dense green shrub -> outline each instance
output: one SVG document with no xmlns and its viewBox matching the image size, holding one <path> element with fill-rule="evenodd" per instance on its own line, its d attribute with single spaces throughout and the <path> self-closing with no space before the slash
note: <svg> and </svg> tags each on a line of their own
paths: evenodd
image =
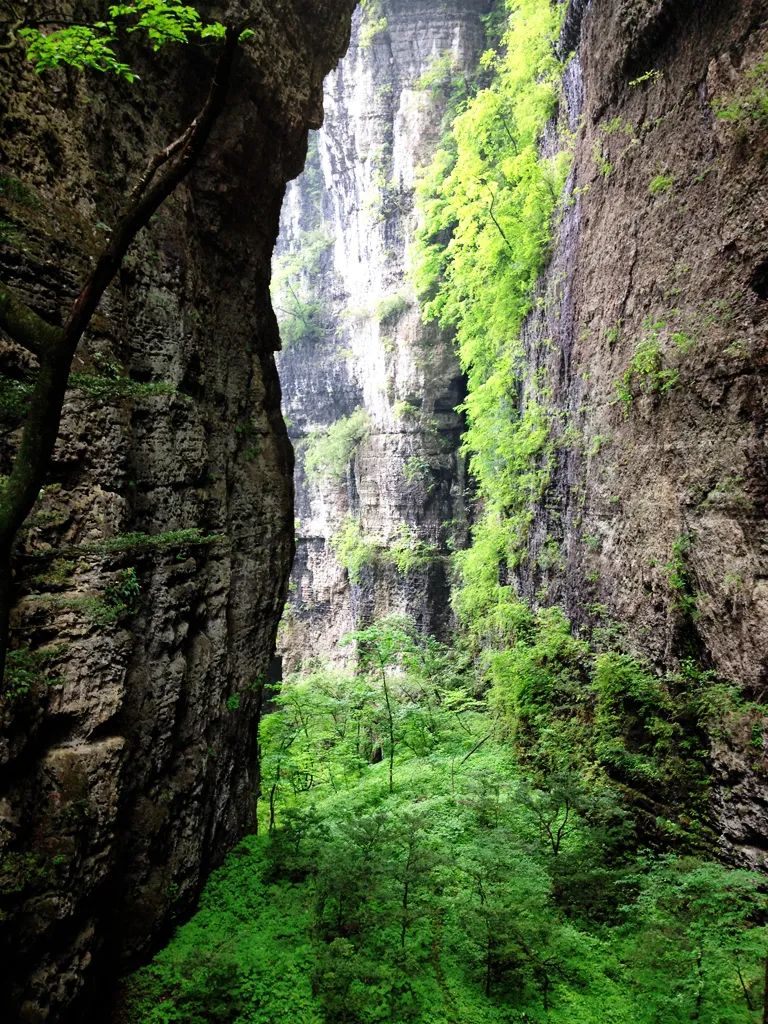
<svg viewBox="0 0 768 1024">
<path fill-rule="evenodd" d="M 431 639 L 421 638 L 408 620 L 387 619 L 353 635 L 360 661 L 355 674 L 328 667 L 286 682 L 261 726 L 262 765 L 261 836 L 248 838 L 209 881 L 198 913 L 129 985 L 128 1024 L 216 1021 L 241 1024 L 600 1024 L 759 1024 L 763 994 L 765 897 L 761 877 L 691 857 L 637 853 L 618 796 L 593 772 L 565 769 L 534 776 L 517 764 L 499 729 L 513 705 L 527 715 L 541 745 L 556 744 L 566 707 L 546 735 L 545 710 L 562 701 L 574 710 L 580 681 L 592 670 L 590 652 L 555 611 L 536 618 L 519 615 L 519 649 L 495 686 L 511 688 L 498 704 L 498 719 L 479 702 L 466 658 Z M 600 734 L 622 730 L 627 706 L 645 724 L 671 712 L 663 684 L 627 656 L 611 655 L 595 666 L 592 697 Z M 590 715 L 580 716 L 586 738 Z"/>
<path fill-rule="evenodd" d="M 357 447 L 367 435 L 369 430 L 369 414 L 363 409 L 358 409 L 349 416 L 337 421 L 327 428 L 315 431 L 307 439 L 304 461 L 304 467 L 308 477 L 311 481 L 328 480 L 339 481 L 344 479 L 349 468 L 350 462 Z"/>
</svg>

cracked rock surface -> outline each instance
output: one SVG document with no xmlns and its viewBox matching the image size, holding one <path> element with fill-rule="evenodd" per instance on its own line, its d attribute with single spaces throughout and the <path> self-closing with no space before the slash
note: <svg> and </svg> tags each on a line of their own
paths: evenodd
<svg viewBox="0 0 768 1024">
<path fill-rule="evenodd" d="M 240 54 L 229 101 L 197 168 L 143 232 L 104 299 L 78 354 L 49 480 L 19 542 L 14 567 L 19 601 L 13 615 L 13 646 L 47 663 L 24 698 L 3 705 L 0 753 L 0 946 L 6 981 L 0 994 L 0 1017 L 23 1022 L 105 1020 L 101 996 L 117 973 L 143 957 L 188 910 L 208 872 L 253 823 L 260 689 L 272 655 L 292 557 L 292 454 L 283 423 L 273 353 L 279 341 L 268 293 L 269 269 L 285 185 L 303 166 L 308 128 L 320 126 L 323 78 L 347 46 L 352 2 L 251 1 L 239 10 L 252 18 L 257 33 Z M 12 225 L 0 250 L 1 273 L 36 310 L 57 320 L 72 300 L 126 191 L 151 154 L 176 135 L 202 103 L 212 64 L 203 52 L 190 47 L 164 50 L 143 67 L 137 87 L 60 71 L 39 78 L 12 54 L 0 86 L 2 218 Z M 0 338 L 0 371 L 17 377 L 24 369 L 21 352 Z M 0 471 L 6 473 L 17 436 L 14 422 L 3 422 Z"/>
</svg>

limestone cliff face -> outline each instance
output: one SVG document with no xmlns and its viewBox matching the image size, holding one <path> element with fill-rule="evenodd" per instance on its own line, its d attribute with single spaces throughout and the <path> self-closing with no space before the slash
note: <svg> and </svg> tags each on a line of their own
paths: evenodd
<svg viewBox="0 0 768 1024">
<path fill-rule="evenodd" d="M 290 187 L 282 220 L 273 290 L 285 345 L 278 360 L 290 430 L 297 452 L 297 555 L 286 626 L 280 643 L 291 668 L 312 653 L 337 655 L 336 642 L 342 634 L 385 613 L 409 613 L 428 633 L 446 634 L 450 623 L 447 555 L 453 545 L 463 544 L 466 529 L 464 464 L 458 453 L 462 422 L 455 408 L 463 399 L 463 382 L 450 339 L 422 323 L 409 273 L 408 248 L 415 228 L 414 189 L 418 169 L 428 163 L 438 141 L 446 106 L 445 81 L 474 73 L 486 39 L 482 19 L 491 5 L 485 0 L 383 0 L 356 13 L 350 52 L 325 85 L 326 118 L 305 175 Z M 325 431 L 353 418 L 352 443 L 329 459 L 322 445 Z"/>
<path fill-rule="evenodd" d="M 516 581 L 529 599 L 563 603 L 577 625 L 622 630 L 629 646 L 667 668 L 693 658 L 764 703 L 768 681 L 768 571 L 766 523 L 766 373 L 768 362 L 766 123 L 746 113 L 732 121 L 716 117 L 716 109 L 755 88 L 749 73 L 768 50 L 768 5 L 762 0 L 691 2 L 684 0 L 591 0 L 571 4 L 561 43 L 563 54 L 576 50 L 566 73 L 561 125 L 576 131 L 570 201 L 557 235 L 552 261 L 540 285 L 542 302 L 525 329 L 530 373 L 524 403 L 537 371 L 543 369 L 551 386 L 556 466 L 533 525 L 528 561 Z M 750 864 L 763 864 L 768 851 L 765 740 L 758 718 L 746 716 L 735 737 L 716 752 L 716 816 L 728 854 Z"/>
<path fill-rule="evenodd" d="M 142 955 L 191 904 L 207 872 L 253 822 L 260 686 L 270 663 L 292 555 L 292 455 L 280 411 L 280 392 L 272 354 L 279 340 L 268 294 L 269 266 L 286 181 L 302 169 L 308 130 L 322 118 L 322 80 L 347 45 L 353 0 L 252 0 L 240 9 L 253 19 L 256 35 L 240 55 L 230 99 L 197 171 L 153 220 L 110 289 L 79 354 L 48 484 L 18 546 L 14 572 L 19 599 L 12 622 L 19 695 L 0 706 L 0 893 L 3 1021 L 105 1020 L 93 1006 L 115 972 Z M 172 139 L 200 106 L 211 71 L 209 59 L 190 48 L 157 55 L 134 88 L 61 71 L 41 80 L 12 53 L 1 76 L 2 275 L 40 312 L 60 321 L 132 181 L 154 151 Z M 5 472 L 16 437 L 13 400 L 23 385 L 24 359 L 14 347 L 0 338 L 3 431 L 0 472 Z"/>
<path fill-rule="evenodd" d="M 666 669 L 692 658 L 763 703 L 768 680 L 765 402 L 768 338 L 766 124 L 746 109 L 734 121 L 717 117 L 717 109 L 767 84 L 749 73 L 768 51 L 768 6 L 764 0 L 570 0 L 559 45 L 565 67 L 561 110 L 541 141 L 544 150 L 573 146 L 573 170 L 536 309 L 524 327 L 528 366 L 520 392 L 522 407 L 533 397 L 550 408 L 552 472 L 529 533 L 528 556 L 510 580 L 531 604 L 562 604 L 579 629 L 600 631 Z M 471 68 L 480 47 L 480 3 L 423 4 L 384 3 L 356 23 L 354 47 L 327 86 L 328 121 L 318 140 L 313 171 L 290 190 L 281 230 L 280 257 L 298 253 L 310 234 L 316 246 L 311 262 L 291 265 L 294 298 L 308 322 L 279 359 L 298 457 L 298 553 L 292 611 L 284 643 L 291 660 L 331 649 L 338 636 L 377 611 L 408 610 L 429 630 L 446 628 L 448 593 L 442 558 L 433 558 L 404 575 L 382 554 L 405 535 L 435 546 L 440 556 L 449 548 L 445 523 L 460 524 L 451 543 L 464 543 L 463 473 L 455 444 L 462 425 L 451 409 L 461 395 L 461 380 L 447 340 L 421 327 L 404 271 L 407 236 L 413 226 L 413 169 L 433 151 L 441 111 L 419 79 L 446 50 L 457 67 Z M 715 753 L 715 814 L 728 855 L 748 864 L 763 864 L 766 851 L 766 744 L 758 714 L 749 713 Z M 368 412 L 368 432 L 334 474 L 308 479 L 303 465 L 315 431 L 363 408 Z M 329 540 L 353 522 L 362 562 L 352 583 Z M 296 311 L 282 292 L 284 329 Z"/>
</svg>

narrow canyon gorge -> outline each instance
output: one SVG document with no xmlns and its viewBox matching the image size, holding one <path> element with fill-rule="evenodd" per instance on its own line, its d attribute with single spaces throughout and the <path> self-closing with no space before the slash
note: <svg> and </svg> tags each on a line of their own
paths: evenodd
<svg viewBox="0 0 768 1024">
<path fill-rule="evenodd" d="M 768 1012 L 765 881 L 768 853 L 768 768 L 764 705 L 768 683 L 768 1 L 734 0 L 248 0 L 193 5 L 153 0 L 121 4 L 0 5 L 0 528 L 45 372 L 44 347 L 18 328 L 20 301 L 39 330 L 65 329 L 129 204 L 190 141 L 221 75 L 220 55 L 233 40 L 232 77 L 207 139 L 119 262 L 74 352 L 55 446 L 34 505 L 12 537 L 0 596 L 11 611 L 0 715 L 0 946 L 6 971 L 0 1014 L 8 1022 L 304 1024 L 599 1024 L 759 1024 Z"/>
</svg>

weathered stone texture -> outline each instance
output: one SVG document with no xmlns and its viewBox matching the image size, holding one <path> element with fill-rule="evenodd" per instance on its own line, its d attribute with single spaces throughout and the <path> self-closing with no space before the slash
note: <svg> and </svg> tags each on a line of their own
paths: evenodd
<svg viewBox="0 0 768 1024">
<path fill-rule="evenodd" d="M 718 119 L 715 108 L 751 86 L 746 74 L 768 52 L 768 5 L 762 0 L 691 2 L 683 0 L 595 0 L 573 4 L 562 51 L 579 48 L 566 76 L 568 115 L 577 129 L 570 197 L 548 271 L 541 283 L 542 307 L 526 327 L 531 372 L 546 366 L 553 384 L 558 465 L 531 532 L 530 556 L 517 581 L 523 595 L 563 603 L 576 624 L 622 628 L 630 646 L 662 667 L 677 667 L 689 656 L 734 683 L 748 696 L 764 703 L 768 681 L 766 390 L 768 363 L 768 305 L 762 281 L 768 256 L 766 162 L 768 138 L 763 121 Z M 768 846 L 765 750 L 746 727 L 729 748 L 716 752 L 716 816 L 727 852 L 746 863 L 763 864 Z M 631 403 L 621 403 L 617 387 L 641 345 L 657 347 L 656 370 L 678 374 L 668 391 L 635 374 Z M 543 546 L 554 538 L 562 554 L 560 564 L 541 558 Z"/>
<path fill-rule="evenodd" d="M 324 231 L 332 242 L 309 286 L 327 318 L 322 338 L 294 343 L 279 355 L 279 365 L 291 435 L 297 446 L 297 556 L 293 579 L 295 586 L 281 642 L 289 668 L 315 653 L 339 657 L 338 637 L 380 614 L 407 613 L 426 631 L 446 636 L 451 626 L 447 557 L 451 547 L 466 537 L 465 469 L 458 451 L 463 422 L 456 410 L 464 395 L 463 381 L 450 337 L 422 323 L 410 274 L 408 251 L 417 222 L 413 197 L 417 172 L 430 160 L 444 127 L 445 95 L 419 81 L 440 59 L 450 59 L 454 77 L 474 72 L 486 40 L 481 18 L 490 8 L 489 0 L 384 0 L 374 16 L 357 13 L 349 53 L 325 84 L 326 122 L 318 137 L 315 167 L 289 189 L 277 252 L 284 258 L 300 251 L 308 231 Z M 369 435 L 356 450 L 344 480 L 308 480 L 303 467 L 307 436 L 358 409 L 369 414 Z M 348 514 L 359 518 L 365 538 L 380 547 L 382 556 L 364 568 L 359 583 L 351 582 L 330 544 Z M 386 550 L 404 536 L 433 548 L 425 563 L 403 574 L 386 557 Z M 384 16 L 387 27 L 371 35 L 371 23 Z"/>
<path fill-rule="evenodd" d="M 19 601 L 13 617 L 13 645 L 54 648 L 53 685 L 36 687 L 26 699 L 4 707 L 0 756 L 0 949 L 4 970 L 0 1015 L 4 1020 L 51 1021 L 105 1019 L 94 1006 L 116 972 L 144 954 L 189 907 L 208 871 L 253 822 L 259 686 L 272 654 L 292 556 L 292 454 L 284 427 L 273 355 L 279 339 L 268 296 L 269 266 L 286 181 L 302 169 L 308 127 L 320 127 L 322 81 L 347 44 L 353 1 L 255 0 L 241 6 L 257 33 L 239 57 L 233 90 L 200 165 L 145 231 L 104 300 L 73 368 L 82 380 L 70 393 L 48 485 L 19 545 L 15 565 Z M 132 86 L 62 71 L 39 78 L 11 53 L 0 78 L 2 218 L 13 225 L 0 252 L 1 271 L 37 310 L 60 322 L 129 185 L 151 154 L 174 137 L 203 101 L 212 65 L 208 56 L 192 47 L 169 49 L 141 66 L 142 82 Z M 134 570 L 141 592 L 112 623 L 103 612 L 125 570 Z M 12 346 L 0 340 L 1 371 L 16 374 L 23 360 Z M 15 436 L 7 423 L 0 472 L 6 471 Z M 133 384 L 110 385 L 114 377 L 128 377 Z"/>
</svg>

